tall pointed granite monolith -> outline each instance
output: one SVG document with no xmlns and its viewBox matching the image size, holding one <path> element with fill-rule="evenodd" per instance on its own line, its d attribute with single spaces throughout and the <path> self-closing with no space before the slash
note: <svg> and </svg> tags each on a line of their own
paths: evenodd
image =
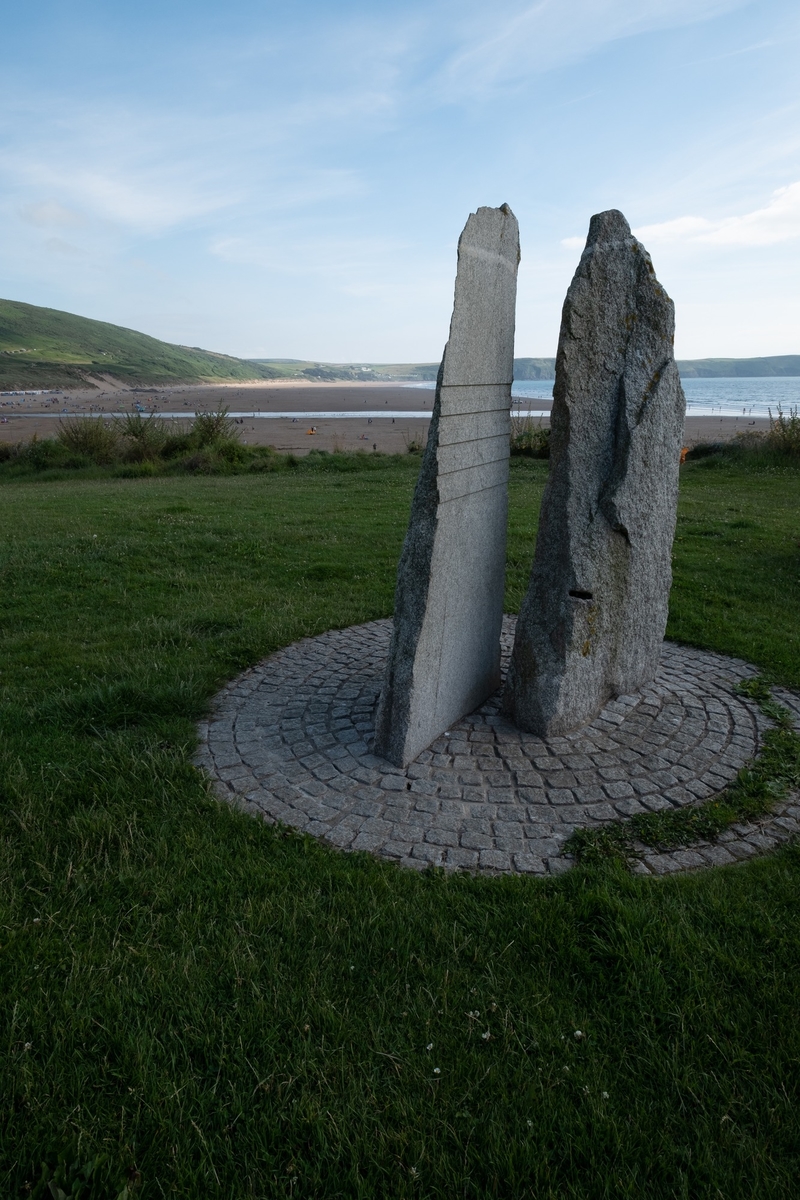
<svg viewBox="0 0 800 1200">
<path fill-rule="evenodd" d="M 439 372 L 431 424 L 397 575 L 393 637 L 376 719 L 375 753 L 404 767 L 452 723 L 481 704 L 500 683 L 500 634 L 503 610 L 510 419 L 516 285 L 519 256 L 518 222 L 508 207 L 496 208 L 483 207 L 470 216 L 459 242 L 454 305 L 450 333 Z"/>
<path fill-rule="evenodd" d="M 619 211 L 612 210 L 592 217 L 587 243 L 563 306 L 551 421 L 551 466 L 544 494 L 530 585 L 520 612 L 504 698 L 504 711 L 521 727 L 542 736 L 563 734 L 590 720 L 610 697 L 635 691 L 655 676 L 666 625 L 685 400 L 673 354 L 674 307 L 656 278 L 650 258 Z"/>
</svg>

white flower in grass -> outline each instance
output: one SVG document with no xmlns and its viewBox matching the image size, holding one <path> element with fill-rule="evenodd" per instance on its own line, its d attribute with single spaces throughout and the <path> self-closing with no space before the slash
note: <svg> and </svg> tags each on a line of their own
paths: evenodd
<svg viewBox="0 0 800 1200">
<path fill-rule="evenodd" d="M 481 1034 L 482 1039 L 487 1041 L 490 1040 L 491 1036 L 490 1030 L 488 1028 L 485 1032 Z"/>
<path fill-rule="evenodd" d="M 427 1043 L 426 1049 L 429 1053 L 432 1049 L 434 1044 L 432 1042 L 428 1044 Z"/>
<path fill-rule="evenodd" d="M 574 1030 L 574 1036 L 575 1040 L 582 1040 L 586 1035 L 580 1030 Z"/>
<path fill-rule="evenodd" d="M 610 1094 L 606 1091 L 602 1091 L 600 1096 L 604 1099 L 608 1099 Z"/>
<path fill-rule="evenodd" d="M 437 1067 L 433 1069 L 433 1073 L 436 1075 L 440 1075 L 441 1073 L 441 1069 Z"/>
</svg>

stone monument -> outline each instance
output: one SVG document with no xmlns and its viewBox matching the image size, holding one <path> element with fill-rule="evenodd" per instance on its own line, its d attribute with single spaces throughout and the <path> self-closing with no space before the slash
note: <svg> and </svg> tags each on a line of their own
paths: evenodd
<svg viewBox="0 0 800 1200">
<path fill-rule="evenodd" d="M 438 375 L 432 419 L 397 575 L 393 634 L 376 720 L 375 752 L 398 766 L 405 766 L 454 722 L 477 707 L 500 685 L 500 634 L 503 612 L 511 394 L 516 286 L 519 252 L 518 222 L 506 204 L 497 208 L 483 207 L 470 216 L 459 241 L 454 303 L 449 337 Z"/>
<path fill-rule="evenodd" d="M 551 468 L 544 494 L 530 584 L 520 612 L 503 703 L 504 712 L 521 728 L 545 737 L 563 734 L 590 720 L 611 696 L 631 693 L 653 679 L 658 666 L 667 617 L 685 400 L 673 353 L 674 311 L 672 302 L 657 281 L 649 255 L 632 234 L 623 214 L 612 209 L 591 218 L 587 243 L 563 306 L 551 421 Z"/>
</svg>

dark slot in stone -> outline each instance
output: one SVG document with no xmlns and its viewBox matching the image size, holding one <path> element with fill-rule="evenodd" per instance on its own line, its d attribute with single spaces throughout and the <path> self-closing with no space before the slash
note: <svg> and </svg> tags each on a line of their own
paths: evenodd
<svg viewBox="0 0 800 1200">
<path fill-rule="evenodd" d="M 576 590 L 570 590 L 569 594 L 570 596 L 581 600 L 590 601 L 593 599 L 593 595 L 590 591 Z"/>
</svg>

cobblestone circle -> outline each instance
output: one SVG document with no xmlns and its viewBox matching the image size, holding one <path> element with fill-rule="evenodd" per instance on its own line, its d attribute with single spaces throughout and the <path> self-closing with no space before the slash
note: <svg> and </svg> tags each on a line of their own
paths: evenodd
<svg viewBox="0 0 800 1200">
<path fill-rule="evenodd" d="M 200 727 L 201 743 L 195 762 L 209 772 L 219 795 L 272 823 L 281 822 L 347 850 L 365 850 L 418 870 L 430 865 L 492 873 L 560 874 L 573 863 L 562 848 L 571 831 L 639 813 L 684 807 L 718 793 L 758 751 L 767 722 L 755 704 L 735 693 L 735 683 L 757 672 L 745 662 L 664 642 L 660 673 L 642 692 L 610 701 L 592 722 L 571 735 L 544 740 L 520 730 L 499 714 L 500 692 L 440 737 L 404 770 L 371 754 L 374 715 L 389 645 L 391 621 L 381 620 L 304 640 L 284 648 L 234 680 L 217 695 L 211 719 Z M 734 826 L 712 841 L 664 855 L 642 847 L 635 869 L 649 875 L 731 863 L 770 849 L 800 831 L 800 797 L 794 795 L 759 824 Z M 510 655 L 516 617 L 505 617 L 502 638 L 503 673 Z M 781 689 L 774 695 L 800 719 L 800 697 Z"/>
</svg>

